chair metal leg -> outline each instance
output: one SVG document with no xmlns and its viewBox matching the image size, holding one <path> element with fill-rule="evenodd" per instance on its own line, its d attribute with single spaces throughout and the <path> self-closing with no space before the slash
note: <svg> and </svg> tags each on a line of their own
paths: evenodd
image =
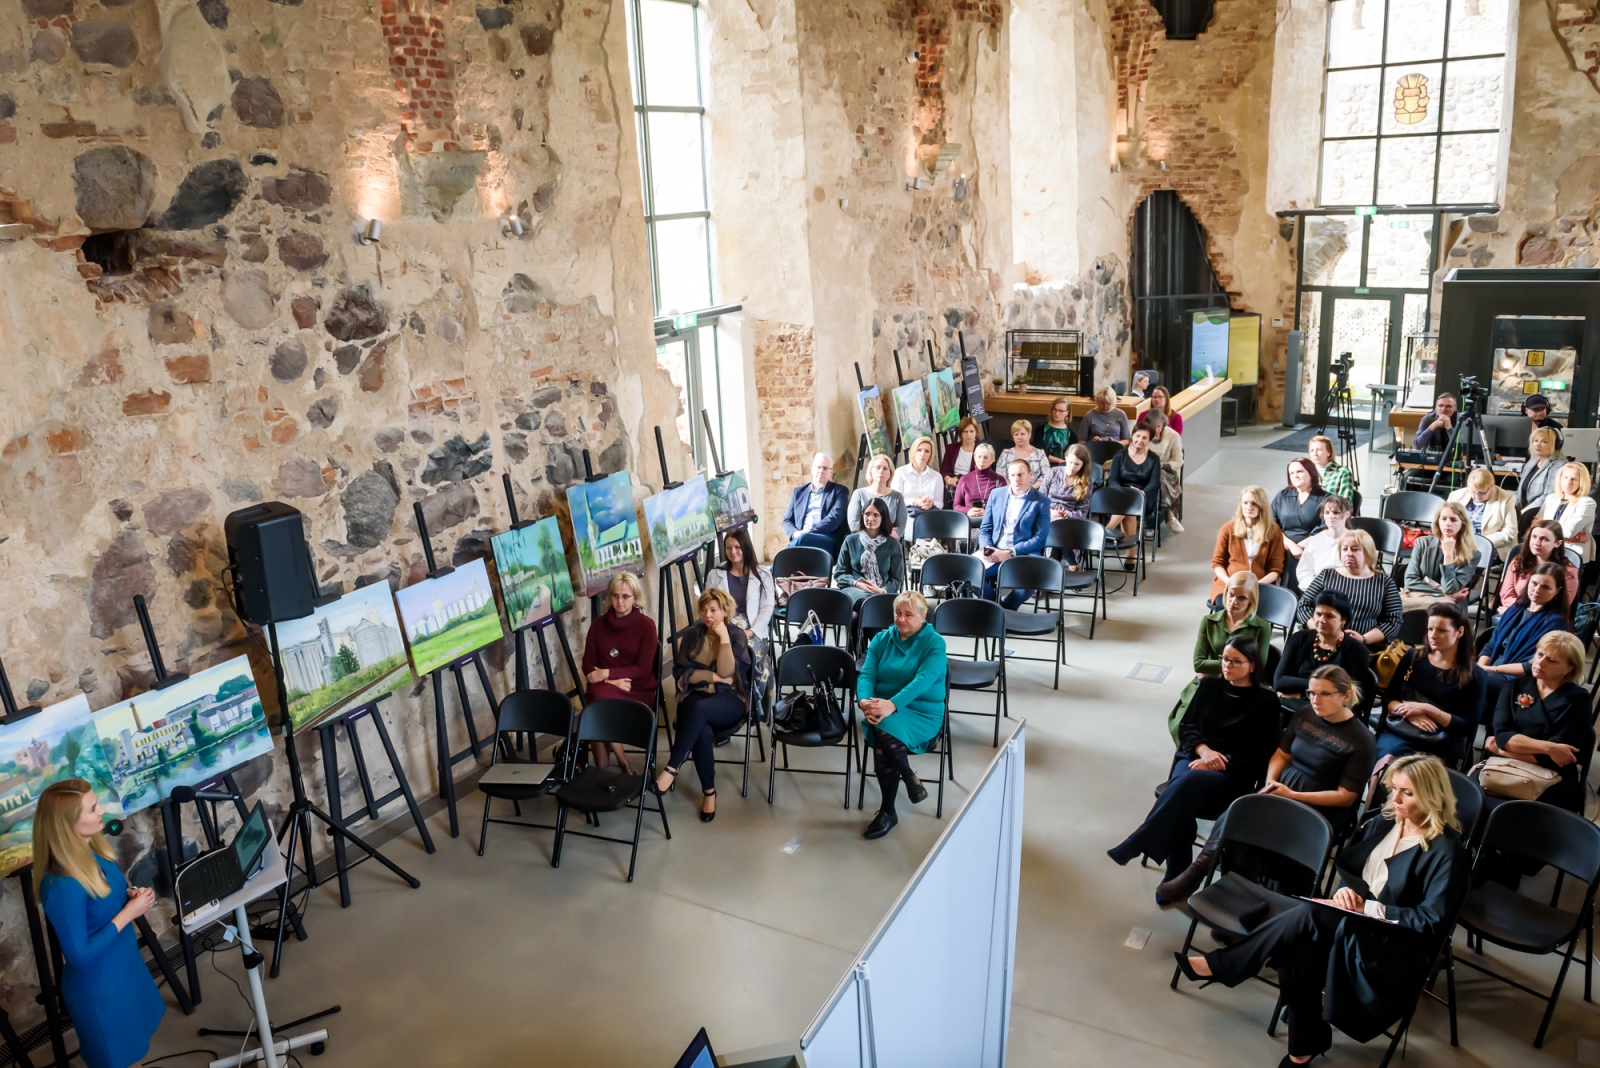
<svg viewBox="0 0 1600 1068">
<path fill-rule="evenodd" d="M 853 732 L 847 731 L 846 738 L 846 751 L 844 795 L 843 806 L 847 812 L 849 807 L 849 790 L 851 783 L 851 775 L 856 758 L 855 745 L 855 737 Z"/>
<path fill-rule="evenodd" d="M 774 797 L 775 779 L 777 767 L 779 742 L 774 739 L 774 748 L 771 761 L 769 763 L 769 780 L 768 799 L 769 805 L 773 803 Z M 783 748 L 786 756 L 786 747 Z"/>
<path fill-rule="evenodd" d="M 1558 1001 L 1560 992 L 1573 957 L 1579 935 L 1575 932 L 1564 957 L 1556 982 L 1549 999 L 1540 1027 L 1533 1044 L 1536 1049 L 1541 1048 Z"/>
<path fill-rule="evenodd" d="M 1586 927 L 1586 953 L 1584 967 L 1585 971 L 1584 1002 L 1592 1002 L 1591 991 L 1592 968 L 1594 951 L 1593 947 L 1594 929 L 1593 910 L 1591 906 Z"/>
<path fill-rule="evenodd" d="M 642 823 L 645 805 L 645 799 L 642 787 L 638 802 L 635 830 L 633 838 L 627 880 L 630 884 L 634 878 L 637 854 L 642 830 Z"/>
<path fill-rule="evenodd" d="M 1453 1047 L 1459 1045 L 1458 1039 L 1456 997 L 1453 947 L 1450 941 L 1446 939 L 1445 948 L 1445 962 L 1448 999 L 1447 1003 L 1450 1029 L 1450 1040 Z"/>
<path fill-rule="evenodd" d="M 559 868 L 562 847 L 564 838 L 565 826 L 568 808 L 558 801 L 558 814 L 556 824 L 556 834 L 553 849 L 551 864 L 553 868 Z"/>
<path fill-rule="evenodd" d="M 477 853 L 481 858 L 484 854 L 485 850 L 487 828 L 489 821 L 492 798 L 485 794 L 483 815 L 480 830 L 480 843 Z"/>
<path fill-rule="evenodd" d="M 863 741 L 861 752 L 861 765 L 858 783 L 858 812 L 864 808 L 864 795 L 867 778 L 866 762 L 870 748 Z M 872 758 L 874 776 L 876 772 L 876 759 L 874 751 Z"/>
</svg>

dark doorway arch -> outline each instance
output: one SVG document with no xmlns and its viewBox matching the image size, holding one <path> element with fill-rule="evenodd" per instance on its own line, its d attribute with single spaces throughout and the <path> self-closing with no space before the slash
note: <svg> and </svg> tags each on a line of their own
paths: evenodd
<svg viewBox="0 0 1600 1068">
<path fill-rule="evenodd" d="M 1131 289 L 1133 300 L 1132 343 L 1141 367 L 1156 369 L 1174 394 L 1187 387 L 1189 380 L 1189 337 L 1188 314 L 1199 309 L 1229 307 L 1228 299 L 1208 260 L 1204 229 L 1175 191 L 1157 189 L 1136 208 L 1132 226 Z"/>
</svg>

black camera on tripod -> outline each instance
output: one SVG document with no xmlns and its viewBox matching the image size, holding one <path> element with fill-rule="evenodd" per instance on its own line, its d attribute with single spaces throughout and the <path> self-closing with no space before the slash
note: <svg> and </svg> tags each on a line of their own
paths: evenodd
<svg viewBox="0 0 1600 1068">
<path fill-rule="evenodd" d="M 1462 418 L 1470 418 L 1478 415 L 1486 409 L 1489 396 L 1489 388 L 1481 384 L 1477 376 L 1460 376 L 1459 385 Z"/>
<path fill-rule="evenodd" d="M 1349 389 L 1349 375 L 1355 364 L 1354 352 L 1346 351 L 1339 354 L 1332 365 L 1332 370 L 1335 377 L 1335 384 L 1333 388 L 1338 391 L 1343 391 Z"/>
</svg>

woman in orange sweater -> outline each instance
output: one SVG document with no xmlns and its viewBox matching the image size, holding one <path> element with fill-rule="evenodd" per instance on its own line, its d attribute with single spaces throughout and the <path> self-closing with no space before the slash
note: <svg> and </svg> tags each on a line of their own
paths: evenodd
<svg viewBox="0 0 1600 1068">
<path fill-rule="evenodd" d="M 1251 485 L 1242 490 L 1235 517 L 1224 523 L 1219 530 L 1212 560 L 1214 576 L 1211 597 L 1214 602 L 1232 574 L 1249 570 L 1262 583 L 1277 583 L 1284 571 L 1285 551 L 1282 531 L 1271 517 L 1266 491 L 1258 485 Z"/>
</svg>

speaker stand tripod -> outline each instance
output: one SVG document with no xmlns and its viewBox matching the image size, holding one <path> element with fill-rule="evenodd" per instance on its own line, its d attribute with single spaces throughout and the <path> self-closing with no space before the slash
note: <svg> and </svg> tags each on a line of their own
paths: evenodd
<svg viewBox="0 0 1600 1068">
<path fill-rule="evenodd" d="M 1449 489 L 1456 488 L 1456 477 L 1471 466 L 1474 454 L 1482 458 L 1483 465 L 1489 466 L 1492 458 L 1481 416 L 1474 404 L 1467 403 L 1459 414 L 1448 441 L 1428 488 L 1428 493 L 1434 493 L 1446 472 L 1450 471 Z"/>
</svg>

